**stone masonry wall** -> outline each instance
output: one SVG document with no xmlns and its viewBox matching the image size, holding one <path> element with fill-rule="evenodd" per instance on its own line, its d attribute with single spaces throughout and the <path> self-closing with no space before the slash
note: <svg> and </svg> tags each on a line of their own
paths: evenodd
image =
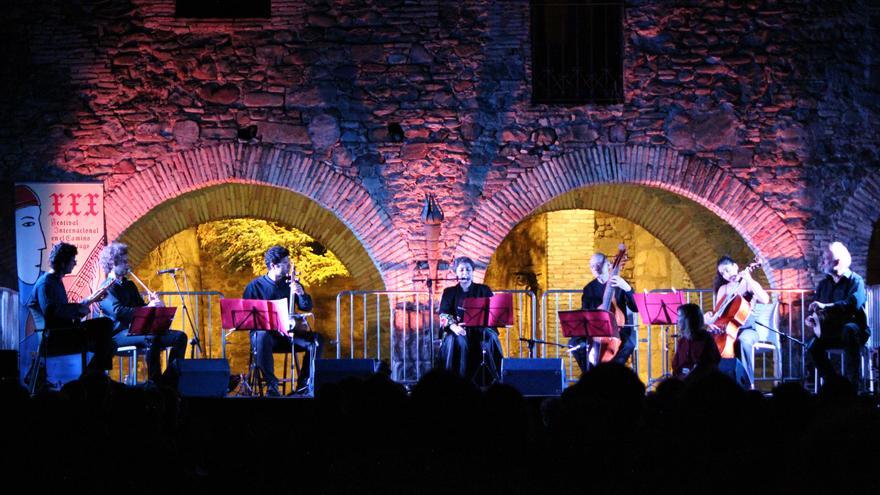
<svg viewBox="0 0 880 495">
<path fill-rule="evenodd" d="M 0 21 L 0 91 L 0 169 L 5 192 L 14 180 L 101 180 L 108 194 L 109 223 L 117 236 L 157 206 L 187 192 L 228 180 L 275 185 L 297 191 L 338 216 L 363 244 L 388 288 L 405 288 L 415 260 L 424 258 L 418 205 L 426 192 L 436 193 L 446 214 L 443 257 L 471 252 L 483 269 L 510 228 L 544 203 L 563 193 L 595 184 L 626 183 L 661 189 L 693 200 L 736 230 L 754 251 L 767 259 L 768 278 L 777 285 L 809 284 L 818 247 L 839 227 L 868 239 L 878 212 L 850 205 L 848 194 L 878 172 L 877 11 L 868 1 L 749 0 L 657 2 L 627 1 L 624 31 L 625 103 L 614 105 L 549 106 L 530 103 L 529 1 L 273 1 L 270 20 L 220 21 L 174 19 L 174 0 L 85 1 L 20 3 L 8 7 Z M 3 256 L 0 285 L 14 285 L 13 256 Z M 405 138 L 397 143 L 387 130 L 392 123 L 400 124 Z M 856 252 L 857 270 L 863 270 L 868 252 Z M 10 240 L 12 225 L 4 214 L 2 230 Z"/>
</svg>

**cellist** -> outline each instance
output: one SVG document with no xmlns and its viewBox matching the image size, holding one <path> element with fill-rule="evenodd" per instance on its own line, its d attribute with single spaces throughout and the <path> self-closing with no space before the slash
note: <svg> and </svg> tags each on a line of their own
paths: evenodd
<svg viewBox="0 0 880 495">
<path fill-rule="evenodd" d="M 738 266 L 732 258 L 726 255 L 718 259 L 716 266 L 716 275 L 713 286 L 716 301 L 723 301 L 734 291 L 751 304 L 757 303 L 766 304 L 770 302 L 770 296 L 757 281 L 752 278 L 749 269 L 740 271 Z M 750 387 L 754 385 L 754 368 L 751 359 L 753 346 L 758 340 L 758 334 L 752 325 L 744 325 L 739 329 L 734 346 L 736 356 L 742 364 L 748 378 Z M 707 326 L 711 334 L 717 334 L 725 330 L 710 322 Z M 712 321 L 714 316 L 713 312 L 708 312 L 705 316 L 707 321 Z"/>
<path fill-rule="evenodd" d="M 611 265 L 604 253 L 595 253 L 590 260 L 590 269 L 595 279 L 583 287 L 581 302 L 582 309 L 597 309 L 602 305 L 606 282 L 614 289 L 614 300 L 619 310 L 626 313 L 626 326 L 619 327 L 621 342 L 620 347 L 612 360 L 614 362 L 625 364 L 633 352 L 636 346 L 636 336 L 632 326 L 632 312 L 637 312 L 634 297 L 634 289 L 625 279 L 618 275 L 611 276 Z M 572 354 L 583 373 L 588 369 L 587 355 L 593 346 L 588 337 L 572 337 L 569 342 L 570 348 L 575 349 Z"/>
</svg>

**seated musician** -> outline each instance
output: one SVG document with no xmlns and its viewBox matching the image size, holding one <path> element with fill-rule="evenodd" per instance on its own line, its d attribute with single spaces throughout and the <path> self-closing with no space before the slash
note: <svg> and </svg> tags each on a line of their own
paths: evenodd
<svg viewBox="0 0 880 495">
<path fill-rule="evenodd" d="M 458 257 L 452 266 L 459 283 L 453 286 L 445 288 L 442 294 L 439 310 L 443 337 L 440 350 L 440 355 L 445 368 L 468 379 L 475 374 L 482 358 L 482 351 L 485 347 L 487 353 L 487 364 L 490 375 L 497 378 L 503 354 L 496 330 L 488 327 L 468 327 L 462 326 L 464 299 L 474 297 L 490 297 L 494 294 L 487 285 L 472 282 L 474 263 L 469 257 Z M 492 383 L 478 383 L 478 385 L 489 385 Z"/>
<path fill-rule="evenodd" d="M 49 256 L 50 270 L 39 277 L 27 305 L 38 330 L 45 330 L 49 333 L 44 335 L 47 355 L 70 354 L 82 352 L 84 346 L 90 351 L 94 352 L 94 356 L 83 371 L 83 375 L 103 375 L 104 371 L 112 368 L 112 361 L 116 348 L 112 338 L 112 322 L 106 318 L 97 318 L 79 321 L 89 313 L 89 305 L 85 303 L 70 303 L 62 280 L 64 276 L 71 273 L 76 265 L 77 247 L 60 241 L 53 246 Z"/>
<path fill-rule="evenodd" d="M 323 336 L 315 332 L 304 330 L 295 330 L 286 335 L 276 331 L 254 330 L 252 336 L 256 365 L 267 384 L 267 396 L 279 396 L 278 380 L 274 372 L 273 352 L 290 352 L 292 343 L 295 351 L 304 351 L 305 355 L 299 372 L 295 391 L 299 393 L 308 392 L 311 374 L 311 361 L 321 357 L 324 342 Z M 288 249 L 276 245 L 267 250 L 264 257 L 268 273 L 252 280 L 247 286 L 242 297 L 246 299 L 275 300 L 282 299 L 288 301 L 293 293 L 295 307 L 302 311 L 310 311 L 313 306 L 312 300 L 298 280 L 289 277 L 293 267 Z"/>
<path fill-rule="evenodd" d="M 185 333 L 177 330 L 169 330 L 163 334 L 154 336 L 140 335 L 128 335 L 135 309 L 142 306 L 157 307 L 165 306 L 156 293 L 149 292 L 149 303 L 144 302 L 135 283 L 127 277 L 130 271 L 128 259 L 128 245 L 114 241 L 103 249 L 99 258 L 99 265 L 107 277 L 116 281 L 110 286 L 106 297 L 100 302 L 100 310 L 113 321 L 113 340 L 117 347 L 135 346 L 145 351 L 148 379 L 155 383 L 162 381 L 171 386 L 176 387 L 177 376 L 176 363 L 185 356 L 187 338 Z M 170 347 L 166 372 L 162 375 L 160 357 L 162 350 Z"/>
<path fill-rule="evenodd" d="M 717 369 L 721 357 L 714 339 L 705 327 L 703 315 L 700 307 L 693 303 L 689 303 L 680 306 L 678 310 L 677 323 L 677 332 L 680 336 L 673 360 L 673 375 L 679 377 L 695 372 L 702 373 L 708 370 Z"/>
<path fill-rule="evenodd" d="M 823 252 L 820 267 L 826 275 L 817 286 L 815 294 L 815 302 L 811 303 L 809 309 L 812 314 L 808 321 L 816 336 L 809 345 L 809 351 L 818 373 L 825 378 L 835 372 L 826 354 L 827 349 L 842 348 L 845 352 L 845 370 L 846 378 L 861 390 L 864 386 L 859 379 L 860 352 L 870 336 L 865 309 L 867 298 L 864 279 L 850 269 L 851 256 L 846 246 L 839 242 L 831 242 Z"/>
<path fill-rule="evenodd" d="M 770 297 L 760 284 L 751 277 L 750 270 L 744 270 L 740 272 L 738 265 L 727 255 L 720 257 L 716 265 L 716 277 L 713 285 L 716 301 L 722 301 L 730 294 L 735 291 L 751 304 L 758 303 L 767 305 L 770 301 Z M 751 361 L 753 347 L 758 340 L 758 334 L 754 326 L 747 321 L 738 331 L 735 344 L 736 355 L 742 364 L 750 386 L 754 386 L 754 365 Z M 713 324 L 708 324 L 709 331 L 716 334 L 724 330 Z M 705 319 L 709 319 L 714 316 L 713 312 L 708 312 Z"/>
<path fill-rule="evenodd" d="M 610 264 L 606 256 L 602 253 L 595 253 L 590 260 L 590 269 L 595 279 L 582 288 L 581 309 L 596 309 L 601 306 L 605 288 L 605 284 L 609 282 L 614 289 L 617 306 L 626 312 L 626 326 L 619 328 L 621 344 L 612 361 L 621 364 L 625 364 L 632 354 L 636 346 L 636 333 L 631 325 L 633 321 L 631 312 L 637 312 L 634 296 L 634 289 L 626 280 L 619 276 L 611 277 Z M 582 372 L 589 370 L 589 365 L 587 357 L 593 347 L 588 337 L 574 337 L 569 340 L 569 347 L 575 349 L 572 353 Z"/>
</svg>

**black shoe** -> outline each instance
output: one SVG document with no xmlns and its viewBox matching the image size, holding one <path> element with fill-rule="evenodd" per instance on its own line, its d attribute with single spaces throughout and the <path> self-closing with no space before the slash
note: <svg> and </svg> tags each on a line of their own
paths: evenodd
<svg viewBox="0 0 880 495">
<path fill-rule="evenodd" d="M 268 397 L 280 397 L 281 395 L 279 390 L 277 384 L 267 384 L 266 389 L 266 393 L 264 394 Z"/>
</svg>

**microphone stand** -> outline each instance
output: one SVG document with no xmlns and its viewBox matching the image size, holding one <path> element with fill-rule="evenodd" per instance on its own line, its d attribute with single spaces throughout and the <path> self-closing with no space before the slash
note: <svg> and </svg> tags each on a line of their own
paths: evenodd
<svg viewBox="0 0 880 495">
<path fill-rule="evenodd" d="M 762 327 L 774 333 L 803 347 L 806 346 L 806 342 L 798 339 L 779 330 L 772 328 L 765 324 L 758 321 L 754 321 L 753 323 Z"/>
<path fill-rule="evenodd" d="M 519 338 L 519 341 L 526 342 L 529 353 L 529 357 L 534 359 L 535 355 L 535 346 L 536 344 L 556 346 L 562 348 L 566 348 L 569 346 L 561 344 L 544 340 L 528 338 Z"/>
<path fill-rule="evenodd" d="M 197 347 L 200 355 L 204 352 L 201 346 L 198 328 L 194 324 L 187 305 L 182 291 L 176 278 L 176 271 L 168 272 L 171 276 L 181 301 L 182 311 L 186 319 L 193 329 L 193 337 L 189 342 L 191 346 L 190 351 L 190 360 L 195 358 L 196 349 Z"/>
</svg>

